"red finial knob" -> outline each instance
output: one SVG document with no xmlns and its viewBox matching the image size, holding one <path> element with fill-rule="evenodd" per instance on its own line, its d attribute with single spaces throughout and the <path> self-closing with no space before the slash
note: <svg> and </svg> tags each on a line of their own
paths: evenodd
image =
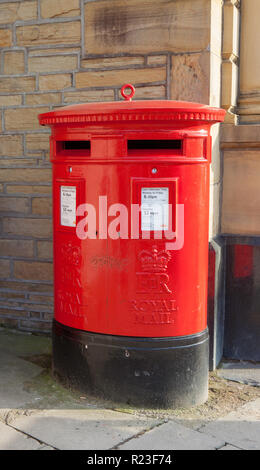
<svg viewBox="0 0 260 470">
<path fill-rule="evenodd" d="M 121 90 L 121 94 L 125 100 L 130 101 L 132 101 L 131 100 L 135 93 L 135 89 L 133 85 L 129 84 L 126 84 L 122 86 Z M 125 93 L 125 90 L 129 88 L 132 91 L 129 93 Z"/>
</svg>

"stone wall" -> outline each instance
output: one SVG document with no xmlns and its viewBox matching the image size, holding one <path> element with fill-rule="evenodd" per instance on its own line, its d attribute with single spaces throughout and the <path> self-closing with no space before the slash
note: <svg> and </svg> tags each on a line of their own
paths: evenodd
<svg viewBox="0 0 260 470">
<path fill-rule="evenodd" d="M 224 13 L 222 84 L 222 106 L 226 108 L 227 112 L 225 123 L 222 127 L 221 145 L 223 153 L 223 187 L 221 229 L 222 235 L 260 236 L 260 186 L 259 182 L 260 162 L 260 56 L 258 47 L 260 31 L 258 25 L 258 20 L 260 12 L 260 0 L 241 1 L 235 0 L 225 0 Z"/>
<path fill-rule="evenodd" d="M 260 361 L 259 337 L 260 327 L 259 282 L 260 262 L 259 251 L 260 237 L 260 92 L 260 56 L 258 47 L 260 34 L 259 26 L 260 0 L 224 0 L 223 56 L 222 77 L 222 106 L 227 109 L 226 121 L 221 130 L 221 142 L 223 169 L 223 187 L 221 211 L 221 239 L 225 249 L 224 261 L 225 265 L 225 319 L 223 325 L 223 355 L 230 359 L 251 360 Z"/>
<path fill-rule="evenodd" d="M 223 127 L 221 134 L 221 146 L 223 150 L 224 173 L 223 178 L 222 224 L 221 225 L 223 235 L 229 235 L 250 236 L 259 237 L 260 233 L 260 132 L 260 125 L 248 125 L 232 126 L 228 125 Z"/>
<path fill-rule="evenodd" d="M 95 101 L 118 100 L 120 87 L 129 81 L 136 86 L 136 99 L 173 99 L 198 101 L 204 103 L 219 104 L 220 45 L 221 39 L 221 2 L 217 0 L 148 0 L 144 2 L 119 0 L 14 0 L 0 3 L 0 42 L 1 50 L 0 73 L 0 157 L 0 209 L 1 213 L 0 240 L 0 323 L 25 330 L 49 332 L 53 314 L 52 275 L 51 169 L 49 162 L 48 147 L 49 130 L 39 128 L 37 114 L 68 104 Z M 217 137 L 215 141 L 216 160 L 213 169 L 212 192 L 214 212 L 218 216 L 218 192 L 220 180 Z M 217 33 L 213 34 L 211 26 L 213 18 Z"/>
</svg>

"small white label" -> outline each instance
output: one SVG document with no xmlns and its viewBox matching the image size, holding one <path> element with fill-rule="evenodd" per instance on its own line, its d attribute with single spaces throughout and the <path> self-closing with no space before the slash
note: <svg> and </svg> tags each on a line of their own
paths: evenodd
<svg viewBox="0 0 260 470">
<path fill-rule="evenodd" d="M 62 226 L 75 227 L 76 225 L 76 187 L 68 186 L 61 186 L 60 189 L 61 212 L 60 217 L 60 222 Z"/>
<path fill-rule="evenodd" d="M 149 188 L 144 186 L 141 190 L 141 230 L 144 231 L 169 230 L 169 188 L 157 187 L 159 188 L 153 187 Z"/>
</svg>

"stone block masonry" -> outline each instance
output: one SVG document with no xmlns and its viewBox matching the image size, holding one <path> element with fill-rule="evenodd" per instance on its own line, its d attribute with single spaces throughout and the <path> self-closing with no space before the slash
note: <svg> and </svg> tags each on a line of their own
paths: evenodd
<svg viewBox="0 0 260 470">
<path fill-rule="evenodd" d="M 211 0 L 178 0 L 171 2 L 164 0 L 140 2 L 136 0 L 129 2 L 121 0 L 13 0 L 0 2 L 0 240 L 0 323 L 28 331 L 50 332 L 53 312 L 52 283 L 52 238 L 51 167 L 49 161 L 49 129 L 39 128 L 37 115 L 60 106 L 77 103 L 99 101 L 112 101 L 121 99 L 119 91 L 123 83 L 130 82 L 136 87 L 135 99 L 171 99 L 202 101 L 208 104 L 210 99 L 209 81 Z"/>
</svg>

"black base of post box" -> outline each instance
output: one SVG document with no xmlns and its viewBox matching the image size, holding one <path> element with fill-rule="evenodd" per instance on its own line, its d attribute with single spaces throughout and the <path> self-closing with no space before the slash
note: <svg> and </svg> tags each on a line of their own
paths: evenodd
<svg viewBox="0 0 260 470">
<path fill-rule="evenodd" d="M 176 337 L 147 338 L 116 336 L 93 333 L 71 328 L 54 321 L 53 326 L 53 373 L 64 385 L 81 392 L 111 400 L 144 407 L 171 408 L 188 407 L 203 403 L 208 399 L 208 368 L 209 364 L 208 351 L 208 330 L 188 336 Z"/>
</svg>

